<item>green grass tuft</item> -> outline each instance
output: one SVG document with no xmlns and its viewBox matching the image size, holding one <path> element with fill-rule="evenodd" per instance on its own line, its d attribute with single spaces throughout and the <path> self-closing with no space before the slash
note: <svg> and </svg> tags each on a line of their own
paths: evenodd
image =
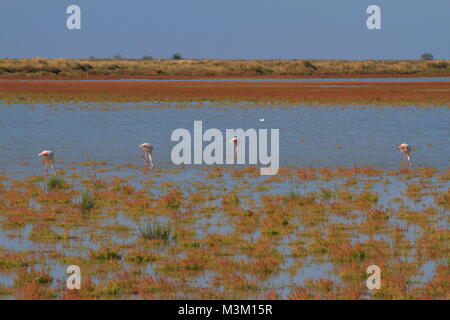
<svg viewBox="0 0 450 320">
<path fill-rule="evenodd" d="M 82 193 L 82 198 L 80 204 L 80 209 L 83 214 L 90 212 L 95 206 L 95 202 L 93 197 L 90 191 L 88 190 L 87 190 Z"/>
<path fill-rule="evenodd" d="M 168 241 L 172 239 L 174 239 L 173 231 L 169 225 L 161 224 L 157 223 L 147 222 L 145 223 L 140 225 L 139 228 L 140 235 L 145 239 L 152 240 L 159 240 Z"/>
<path fill-rule="evenodd" d="M 52 191 L 65 188 L 66 184 L 65 180 L 57 176 L 52 176 L 46 181 L 47 189 L 50 191 Z"/>
</svg>

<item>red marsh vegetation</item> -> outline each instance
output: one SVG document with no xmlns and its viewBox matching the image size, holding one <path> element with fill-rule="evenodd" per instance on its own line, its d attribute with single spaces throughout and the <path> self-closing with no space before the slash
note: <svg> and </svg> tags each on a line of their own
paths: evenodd
<svg viewBox="0 0 450 320">
<path fill-rule="evenodd" d="M 421 106 L 444 105 L 448 106 L 450 99 L 450 82 L 445 81 L 425 82 L 332 82 L 265 82 L 241 82 L 237 81 L 223 82 L 182 81 L 160 82 L 141 82 L 137 81 L 115 82 L 99 81 L 95 82 L 85 81 L 12 81 L 0 81 L 0 98 L 7 102 L 64 102 L 68 101 L 93 102 L 127 102 L 150 101 L 232 101 L 294 103 L 302 103 L 310 105 L 357 105 L 361 104 L 402 106 L 403 105 L 417 105 Z"/>
</svg>

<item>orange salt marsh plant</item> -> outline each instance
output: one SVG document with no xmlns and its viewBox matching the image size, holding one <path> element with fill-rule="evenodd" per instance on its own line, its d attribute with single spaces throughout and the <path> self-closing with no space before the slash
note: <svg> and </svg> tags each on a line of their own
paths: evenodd
<svg viewBox="0 0 450 320">
<path fill-rule="evenodd" d="M 35 300 L 36 299 L 52 299 L 56 297 L 56 293 L 55 289 L 51 287 L 53 280 L 49 273 L 45 272 L 40 272 L 33 269 L 29 271 L 23 272 L 18 275 L 14 280 L 14 289 L 16 294 L 19 299 Z"/>
<path fill-rule="evenodd" d="M 0 247 L 0 271 L 4 272 L 7 271 L 16 271 L 17 269 L 29 267 L 37 263 L 36 258 L 32 254 L 32 252 L 26 251 L 21 251 L 17 252 L 8 250 L 6 248 Z"/>
<path fill-rule="evenodd" d="M 222 198 L 222 205 L 224 208 L 231 207 L 237 207 L 239 206 L 241 201 L 239 196 L 236 193 L 232 192 L 230 193 L 224 194 Z"/>
<path fill-rule="evenodd" d="M 430 220 L 430 217 L 426 212 L 406 209 L 401 208 L 398 212 L 398 217 L 407 222 L 408 224 L 413 225 L 418 224 L 416 225 L 429 224 Z"/>
<path fill-rule="evenodd" d="M 450 169 L 445 170 L 444 172 L 437 174 L 437 178 L 442 181 L 449 181 L 450 179 Z"/>
<path fill-rule="evenodd" d="M 379 299 L 386 300 L 384 299 L 395 300 L 412 299 L 412 291 L 409 285 L 410 281 L 418 271 L 418 265 L 409 263 L 397 262 L 388 266 L 382 269 L 386 271 L 383 274 L 383 285 L 380 290 L 375 290 L 372 293 L 372 297 L 375 299 Z"/>
<path fill-rule="evenodd" d="M 339 245 L 330 250 L 330 254 L 333 261 L 340 263 L 351 262 L 377 261 L 379 263 L 386 261 L 388 257 L 392 254 L 390 245 L 383 241 L 369 240 L 365 242 L 356 243 L 353 245 L 349 244 L 345 245 Z"/>
<path fill-rule="evenodd" d="M 183 293 L 185 289 L 183 284 L 175 280 L 171 280 L 160 277 L 152 276 L 145 276 L 140 279 L 136 286 L 136 290 L 139 296 L 144 299 L 172 299 L 187 298 Z"/>
<path fill-rule="evenodd" d="M 232 170 L 231 175 L 232 178 L 242 178 L 247 176 L 255 178 L 259 176 L 259 169 L 255 166 L 247 166 L 249 167 L 244 167 L 246 168 Z"/>
<path fill-rule="evenodd" d="M 61 102 L 74 101 L 117 102 L 167 101 L 233 101 L 281 103 L 298 105 L 299 101 L 308 105 L 374 105 L 409 106 L 413 104 L 419 106 L 428 106 L 433 105 L 448 106 L 450 94 L 448 82 L 380 82 L 363 85 L 359 81 L 341 83 L 337 85 L 324 82 L 305 83 L 299 82 L 248 82 L 244 85 L 240 82 L 210 82 L 206 83 L 192 81 L 187 84 L 179 82 L 148 82 L 140 81 L 118 82 L 108 82 L 56 81 L 50 86 L 44 81 L 0 81 L 0 97 L 9 103 L 20 102 Z"/>
<path fill-rule="evenodd" d="M 123 255 L 117 250 L 113 248 L 107 247 L 105 248 L 101 248 L 97 250 L 91 250 L 90 252 L 90 256 L 95 259 L 100 260 L 121 260 Z"/>
<path fill-rule="evenodd" d="M 449 265 L 441 264 L 436 267 L 436 272 L 432 279 L 426 283 L 421 287 L 415 290 L 417 292 L 412 292 L 412 296 L 417 297 L 420 299 L 433 300 L 450 300 L 450 292 L 449 288 L 450 284 L 450 278 Z"/>
<path fill-rule="evenodd" d="M 223 169 L 221 167 L 217 166 L 216 166 L 211 169 L 208 170 L 208 173 L 207 178 L 211 179 L 222 178 L 223 176 Z"/>
<path fill-rule="evenodd" d="M 236 272 L 235 273 L 227 274 L 213 277 L 213 283 L 216 287 L 223 286 L 228 293 L 229 291 L 229 298 L 234 299 L 245 298 L 259 290 L 258 282 L 250 278 L 244 274 L 240 274 Z"/>
<path fill-rule="evenodd" d="M 175 210 L 179 209 L 181 207 L 183 199 L 183 195 L 181 191 L 179 191 L 175 190 L 159 198 L 158 205 L 163 208 Z"/>
<path fill-rule="evenodd" d="M 366 216 L 368 221 L 380 221 L 387 220 L 389 219 L 389 215 L 386 211 L 386 210 L 374 208 L 366 211 Z"/>
<path fill-rule="evenodd" d="M 288 211 L 281 210 L 277 210 L 274 214 L 261 218 L 260 223 L 261 224 L 260 229 L 264 234 L 270 237 L 276 237 L 280 236 L 280 237 L 285 235 L 294 229 L 296 227 L 290 223 L 290 219 Z"/>
<path fill-rule="evenodd" d="M 267 256 L 269 257 L 263 257 L 252 259 L 244 271 L 245 271 L 251 274 L 256 274 L 258 277 L 258 279 L 264 280 L 269 278 L 280 271 L 281 271 L 281 266 L 284 260 L 277 257 Z"/>
<path fill-rule="evenodd" d="M 344 217 L 351 216 L 354 209 L 351 203 L 349 203 L 345 201 L 336 201 L 330 203 L 329 206 L 330 213 Z"/>
<path fill-rule="evenodd" d="M 128 251 L 125 258 L 128 262 L 140 265 L 145 264 L 152 263 L 160 259 L 160 255 L 156 253 L 136 248 L 137 249 L 132 249 Z"/>
<path fill-rule="evenodd" d="M 67 232 L 62 234 L 55 232 L 50 225 L 42 224 L 40 225 L 35 225 L 29 234 L 29 239 L 36 241 L 49 241 L 66 240 L 73 239 L 76 237 L 69 235 L 71 234 Z"/>
<path fill-rule="evenodd" d="M 256 231 L 258 227 L 258 213 L 252 210 L 240 210 L 240 215 L 238 215 L 237 219 L 238 219 L 235 223 L 237 230 L 241 233 L 252 233 Z"/>
<path fill-rule="evenodd" d="M 450 188 L 447 189 L 449 190 L 443 192 L 436 195 L 435 198 L 437 204 L 444 207 L 445 208 L 450 209 Z"/>
<path fill-rule="evenodd" d="M 206 199 L 205 194 L 203 193 L 190 193 L 188 197 L 189 202 L 198 204 L 199 203 L 204 203 Z"/>
<path fill-rule="evenodd" d="M 446 229 L 442 229 L 431 229 L 424 232 L 416 241 L 416 248 L 419 255 L 436 259 L 440 257 L 444 257 L 448 261 L 450 254 L 450 230 Z"/>
<path fill-rule="evenodd" d="M 437 174 L 438 170 L 436 168 L 432 168 L 429 167 L 425 168 L 420 168 L 420 174 L 422 178 L 428 178 L 428 179 L 433 177 L 436 172 Z"/>
<path fill-rule="evenodd" d="M 212 249 L 212 252 L 215 254 L 210 263 L 208 267 L 208 271 L 210 271 L 220 275 L 227 275 L 231 273 L 238 272 L 245 272 L 249 267 L 250 261 L 242 259 L 236 259 L 231 255 L 221 255 L 220 250 L 216 249 Z"/>
<path fill-rule="evenodd" d="M 314 169 L 297 169 L 296 172 L 296 176 L 299 178 L 297 179 L 303 180 L 310 181 L 318 179 Z"/>
<path fill-rule="evenodd" d="M 423 197 L 423 190 L 422 192 L 423 186 L 421 185 L 412 183 L 408 185 L 405 192 L 408 197 L 413 198 L 420 198 L 422 195 Z"/>
<path fill-rule="evenodd" d="M 290 292 L 288 299 L 291 300 L 300 300 L 333 299 L 337 299 L 338 297 L 336 286 L 332 280 L 322 278 L 315 280 L 308 278 L 304 286 L 294 287 Z"/>
<path fill-rule="evenodd" d="M 173 276 L 181 277 L 186 276 L 191 276 L 202 272 L 207 269 L 209 264 L 211 260 L 211 257 L 208 253 L 208 251 L 202 248 L 195 248 L 190 250 L 185 253 L 185 257 L 179 258 L 170 258 L 159 261 L 156 268 L 159 271 L 165 274 L 169 274 Z"/>
<path fill-rule="evenodd" d="M 208 248 L 219 248 L 222 250 L 229 248 L 238 252 L 238 248 L 244 241 L 240 235 L 234 234 L 226 234 L 208 233 L 203 238 L 200 243 L 204 246 Z"/>
</svg>

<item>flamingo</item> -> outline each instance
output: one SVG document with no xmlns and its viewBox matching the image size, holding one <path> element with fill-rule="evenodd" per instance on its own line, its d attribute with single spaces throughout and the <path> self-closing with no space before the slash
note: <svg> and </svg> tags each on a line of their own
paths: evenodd
<svg viewBox="0 0 450 320">
<path fill-rule="evenodd" d="M 230 138 L 230 142 L 234 145 L 234 155 L 236 158 L 237 154 L 238 144 L 238 140 L 236 136 L 234 136 L 231 140 Z"/>
<path fill-rule="evenodd" d="M 54 155 L 53 151 L 47 150 L 45 150 L 38 154 L 42 161 L 45 165 L 45 175 L 49 174 L 48 173 L 48 165 L 50 164 L 53 170 L 54 175 L 56 176 L 57 174 L 54 164 Z"/>
<path fill-rule="evenodd" d="M 406 159 L 408 159 L 411 168 L 413 165 L 410 153 L 411 153 L 411 146 L 405 143 L 401 143 L 397 148 L 402 154 L 403 157 L 402 162 L 402 166 L 406 166 Z"/>
<path fill-rule="evenodd" d="M 146 167 L 149 167 L 150 163 L 152 168 L 154 167 L 154 164 L 152 158 L 153 147 L 151 144 L 147 143 L 144 143 L 139 146 L 143 151 L 143 152 L 141 155 L 142 158 L 144 158 Z"/>
</svg>

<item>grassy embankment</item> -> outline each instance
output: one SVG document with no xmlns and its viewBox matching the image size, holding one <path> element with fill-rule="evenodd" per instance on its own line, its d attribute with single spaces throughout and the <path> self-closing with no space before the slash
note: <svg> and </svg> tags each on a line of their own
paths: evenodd
<svg viewBox="0 0 450 320">
<path fill-rule="evenodd" d="M 450 60 L 427 61 L 415 60 L 374 60 L 358 61 L 336 60 L 191 60 L 184 59 L 180 60 L 140 60 L 122 59 L 118 60 L 108 59 L 57 59 L 34 58 L 30 59 L 0 59 L 0 78 L 86 78 L 143 77 L 251 77 L 259 76 L 280 77 L 340 76 L 344 77 L 379 76 L 394 76 L 450 75 Z"/>
</svg>

